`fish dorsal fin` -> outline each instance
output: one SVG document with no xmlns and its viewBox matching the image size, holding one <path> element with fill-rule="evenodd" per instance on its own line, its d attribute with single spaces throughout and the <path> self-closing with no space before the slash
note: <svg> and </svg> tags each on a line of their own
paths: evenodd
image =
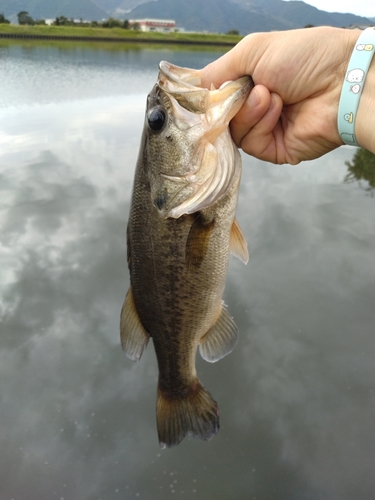
<svg viewBox="0 0 375 500">
<path fill-rule="evenodd" d="M 235 218 L 231 227 L 230 238 L 230 250 L 232 254 L 241 260 L 245 264 L 247 264 L 249 257 L 248 248 L 246 240 L 238 223 Z"/>
<path fill-rule="evenodd" d="M 209 362 L 216 362 L 231 352 L 237 343 L 238 339 L 238 329 L 233 319 L 228 312 L 226 306 L 222 300 L 222 302 L 218 317 L 215 323 L 201 339 L 200 341 L 199 348 L 202 358 Z"/>
<path fill-rule="evenodd" d="M 134 302 L 132 288 L 130 287 L 126 296 L 121 312 L 120 329 L 121 341 L 122 347 L 127 357 L 134 361 L 136 361 L 140 359 L 149 339 L 149 336 L 142 324 L 137 313 Z"/>
</svg>

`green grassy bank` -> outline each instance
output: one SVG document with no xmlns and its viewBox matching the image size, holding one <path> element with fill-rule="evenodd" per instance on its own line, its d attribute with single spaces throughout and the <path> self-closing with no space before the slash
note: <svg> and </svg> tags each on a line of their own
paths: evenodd
<svg viewBox="0 0 375 500">
<path fill-rule="evenodd" d="M 193 33 L 167 33 L 149 32 L 149 33 L 133 30 L 129 30 L 117 28 L 84 27 L 66 26 L 24 25 L 0 24 L 0 36 L 23 37 L 59 37 L 59 39 L 68 38 L 83 38 L 103 40 L 112 39 L 118 41 L 133 41 L 153 43 L 158 42 L 163 43 L 171 43 L 219 45 L 234 45 L 240 41 L 242 37 L 234 35 L 209 34 Z"/>
</svg>

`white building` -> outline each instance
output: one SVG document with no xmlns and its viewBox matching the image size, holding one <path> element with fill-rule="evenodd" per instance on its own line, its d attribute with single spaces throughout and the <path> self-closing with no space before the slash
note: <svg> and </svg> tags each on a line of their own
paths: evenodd
<svg viewBox="0 0 375 500">
<path fill-rule="evenodd" d="M 161 32 L 170 32 L 176 30 L 176 24 L 174 20 L 158 19 L 135 19 L 133 20 L 129 20 L 130 25 L 137 23 L 140 27 L 140 30 L 146 32 L 154 31 Z"/>
</svg>

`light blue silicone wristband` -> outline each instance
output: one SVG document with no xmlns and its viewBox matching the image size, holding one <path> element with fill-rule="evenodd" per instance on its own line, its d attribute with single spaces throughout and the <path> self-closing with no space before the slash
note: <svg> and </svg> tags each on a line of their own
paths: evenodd
<svg viewBox="0 0 375 500">
<path fill-rule="evenodd" d="M 375 28 L 371 27 L 364 30 L 359 37 L 350 59 L 345 79 L 343 83 L 338 110 L 338 130 L 341 138 L 347 145 L 359 146 L 355 134 L 355 123 L 360 99 L 368 70 L 374 53 L 375 41 Z"/>
</svg>

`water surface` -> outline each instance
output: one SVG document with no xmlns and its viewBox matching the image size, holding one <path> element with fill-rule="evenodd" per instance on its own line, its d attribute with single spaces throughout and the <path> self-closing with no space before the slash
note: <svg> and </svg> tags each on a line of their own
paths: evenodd
<svg viewBox="0 0 375 500">
<path fill-rule="evenodd" d="M 129 282 L 126 261 L 126 228 L 133 175 L 141 132 L 146 95 L 154 83 L 161 58 L 182 66 L 201 67 L 218 56 L 219 52 L 117 48 L 28 44 L 0 42 L 0 378 L 0 500 L 59 499 L 182 499 L 369 500 L 375 497 L 374 383 L 375 267 L 374 197 L 367 181 L 343 182 L 357 149 L 346 146 L 318 160 L 295 166 L 275 166 L 245 156 L 238 217 L 249 244 L 250 260 L 247 266 L 232 258 L 224 297 L 240 331 L 240 342 L 232 354 L 214 365 L 197 359 L 198 375 L 220 405 L 221 432 L 210 443 L 188 438 L 176 448 L 160 451 L 157 440 L 155 410 L 157 366 L 151 343 L 139 363 L 131 363 L 122 352 L 119 339 L 119 313 Z"/>
</svg>

